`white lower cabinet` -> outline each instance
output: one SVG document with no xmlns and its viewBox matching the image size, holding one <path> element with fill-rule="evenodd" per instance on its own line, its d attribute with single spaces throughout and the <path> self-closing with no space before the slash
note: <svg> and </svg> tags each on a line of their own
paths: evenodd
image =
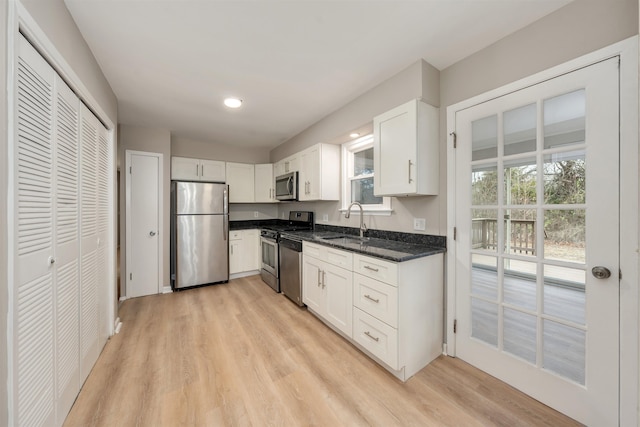
<svg viewBox="0 0 640 427">
<path fill-rule="evenodd" d="M 312 311 L 320 317 L 327 323 L 348 338 L 352 337 L 352 320 L 353 316 L 352 301 L 353 295 L 352 288 L 351 253 L 303 242 L 303 301 L 308 307 Z M 305 253 L 305 248 L 311 248 L 310 252 L 317 254 L 316 256 Z"/>
<path fill-rule="evenodd" d="M 354 308 L 354 325 L 353 340 L 359 344 L 390 367 L 396 370 L 398 369 L 398 330 L 385 323 L 357 308 Z"/>
<path fill-rule="evenodd" d="M 343 333 L 355 345 L 404 382 L 442 353 L 443 333 L 443 255 L 439 254 L 398 263 L 353 253 L 303 241 L 304 274 L 303 279 L 304 301 L 312 312 Z M 346 285 L 340 287 L 334 284 L 347 281 L 348 276 L 351 281 L 349 287 L 353 292 L 351 296 L 341 295 L 330 289 L 347 289 Z M 341 316 L 349 319 L 348 333 L 341 326 Z M 343 314 L 346 306 L 352 308 L 350 317 Z"/>
<path fill-rule="evenodd" d="M 252 272 L 260 269 L 260 230 L 253 229 L 251 230 L 234 230 L 229 232 L 229 274 L 231 275 L 248 272 Z"/>
</svg>

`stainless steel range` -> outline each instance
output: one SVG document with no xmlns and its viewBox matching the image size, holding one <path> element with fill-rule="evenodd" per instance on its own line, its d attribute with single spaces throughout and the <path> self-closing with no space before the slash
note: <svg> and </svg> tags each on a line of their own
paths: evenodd
<svg viewBox="0 0 640 427">
<path fill-rule="evenodd" d="M 281 292 L 280 283 L 280 264 L 279 249 L 280 233 L 287 231 L 294 231 L 313 230 L 314 224 L 314 213 L 307 211 L 291 211 L 289 214 L 289 220 L 280 224 L 265 226 L 262 227 L 261 236 L 261 245 L 262 261 L 261 274 L 262 280 L 277 292 Z"/>
</svg>

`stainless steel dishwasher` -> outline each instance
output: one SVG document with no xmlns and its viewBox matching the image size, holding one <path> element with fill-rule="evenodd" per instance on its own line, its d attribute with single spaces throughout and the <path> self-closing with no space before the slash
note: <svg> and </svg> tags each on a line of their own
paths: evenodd
<svg viewBox="0 0 640 427">
<path fill-rule="evenodd" d="M 283 294 L 300 306 L 304 306 L 302 294 L 302 241 L 297 239 L 291 235 L 282 235 L 279 244 L 279 259 L 280 287 Z"/>
</svg>

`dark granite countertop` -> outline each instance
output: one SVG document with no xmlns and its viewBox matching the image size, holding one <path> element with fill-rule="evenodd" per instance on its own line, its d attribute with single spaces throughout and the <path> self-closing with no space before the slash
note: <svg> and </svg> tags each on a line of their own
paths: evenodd
<svg viewBox="0 0 640 427">
<path fill-rule="evenodd" d="M 446 237 L 442 236 L 397 232 L 371 229 L 366 232 L 367 238 L 361 242 L 358 238 L 358 228 L 316 224 L 315 231 L 282 232 L 283 235 L 290 235 L 296 238 L 307 241 L 396 262 L 400 262 L 446 252 Z M 230 221 L 230 230 L 257 229 L 268 226 L 288 224 L 285 220 L 273 219 L 251 220 Z M 331 237 L 339 237 L 332 240 Z"/>
<path fill-rule="evenodd" d="M 241 220 L 229 221 L 229 229 L 232 230 L 259 229 L 271 225 L 276 225 L 284 221 L 276 219 L 268 219 L 264 220 Z"/>
<path fill-rule="evenodd" d="M 401 262 L 446 252 L 444 247 L 433 246 L 372 237 L 361 240 L 357 236 L 347 235 L 333 231 L 325 231 L 317 230 L 310 231 L 283 232 L 282 235 L 300 239 L 306 241 L 370 256 L 397 262 Z"/>
</svg>

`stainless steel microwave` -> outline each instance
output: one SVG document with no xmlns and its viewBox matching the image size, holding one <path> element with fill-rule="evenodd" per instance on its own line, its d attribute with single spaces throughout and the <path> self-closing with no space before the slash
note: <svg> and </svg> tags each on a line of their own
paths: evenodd
<svg viewBox="0 0 640 427">
<path fill-rule="evenodd" d="M 298 201 L 298 172 L 292 172 L 276 177 L 275 182 L 275 192 L 277 200 L 286 201 Z"/>
</svg>

